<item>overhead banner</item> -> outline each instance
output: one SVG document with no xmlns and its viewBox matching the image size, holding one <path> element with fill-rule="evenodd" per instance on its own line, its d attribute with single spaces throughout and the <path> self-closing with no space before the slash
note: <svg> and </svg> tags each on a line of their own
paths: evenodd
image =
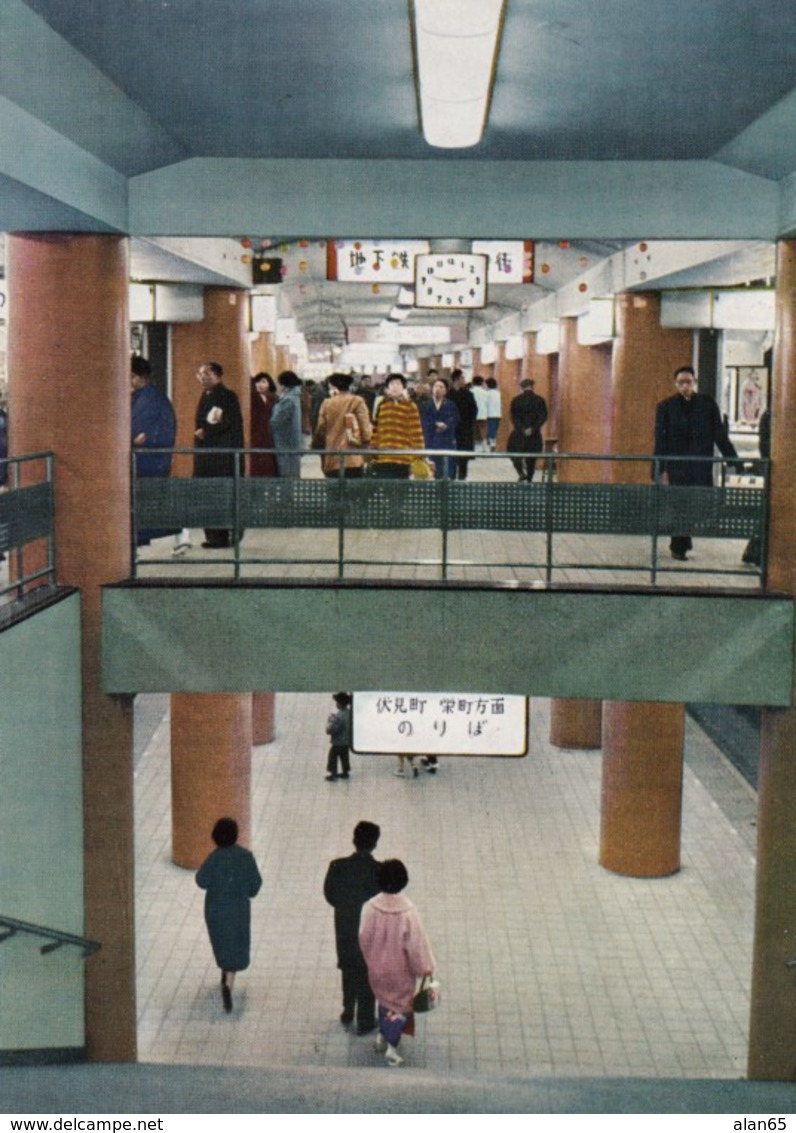
<svg viewBox="0 0 796 1133">
<path fill-rule="evenodd" d="M 489 284 L 528 284 L 534 282 L 534 242 L 529 240 L 505 240 L 501 241 L 483 240 L 474 240 L 472 246 L 472 252 L 486 254 L 489 258 L 488 263 L 487 280 Z"/>
<path fill-rule="evenodd" d="M 528 698 L 522 696 L 469 693 L 357 692 L 353 694 L 352 719 L 352 748 L 359 753 L 382 754 L 521 757 L 527 754 L 528 716 Z"/>
<path fill-rule="evenodd" d="M 357 240 L 339 239 L 327 241 L 327 279 L 342 282 L 396 283 L 414 285 L 414 255 L 428 252 L 428 242 L 415 240 Z"/>
</svg>

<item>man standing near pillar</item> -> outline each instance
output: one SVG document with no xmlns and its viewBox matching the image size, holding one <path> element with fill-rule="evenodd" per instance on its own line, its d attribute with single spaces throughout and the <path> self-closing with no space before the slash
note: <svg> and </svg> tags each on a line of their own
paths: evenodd
<svg viewBox="0 0 796 1133">
<path fill-rule="evenodd" d="M 242 475 L 242 459 L 230 451 L 212 451 L 244 448 L 243 422 L 241 410 L 237 395 L 223 384 L 223 369 L 219 363 L 207 362 L 200 365 L 196 376 L 202 387 L 202 392 L 196 411 L 194 436 L 196 447 L 208 451 L 196 452 L 194 459 L 194 477 L 235 477 L 235 460 L 240 460 L 239 470 Z M 234 534 L 231 529 L 206 529 L 204 548 L 225 548 L 231 545 Z"/>
<path fill-rule="evenodd" d="M 525 379 L 520 382 L 520 394 L 513 398 L 510 405 L 510 413 L 512 428 L 507 445 L 507 451 L 512 453 L 512 462 L 520 481 L 532 481 L 536 467 L 536 456 L 531 454 L 540 454 L 544 450 L 541 429 L 547 419 L 548 413 L 546 401 L 534 392 L 534 382 L 530 379 Z"/>
<path fill-rule="evenodd" d="M 351 1024 L 356 1016 L 358 1034 L 367 1034 L 375 1029 L 375 999 L 369 983 L 367 968 L 359 946 L 358 936 L 362 906 L 380 891 L 377 879 L 378 864 L 371 855 L 377 845 L 380 834 L 379 825 L 361 820 L 354 829 L 353 841 L 355 853 L 347 857 L 333 860 L 329 866 L 324 884 L 324 898 L 334 909 L 335 934 L 339 969 L 342 974 L 343 1010 L 339 1019 L 344 1026 Z"/>
<path fill-rule="evenodd" d="M 710 397 L 696 392 L 696 378 L 692 366 L 682 366 L 675 371 L 674 380 L 677 392 L 673 396 L 658 403 L 655 416 L 654 455 L 659 458 L 654 462 L 653 474 L 663 484 L 670 485 L 711 487 L 713 483 L 713 466 L 710 462 L 717 447 L 725 458 L 738 460 L 737 453 L 728 436 L 715 401 Z M 670 549 L 672 557 L 679 561 L 687 561 L 687 551 L 692 549 L 691 535 L 679 534 L 671 536 Z M 695 457 L 708 458 L 701 460 L 678 460 L 673 457 Z"/>
</svg>

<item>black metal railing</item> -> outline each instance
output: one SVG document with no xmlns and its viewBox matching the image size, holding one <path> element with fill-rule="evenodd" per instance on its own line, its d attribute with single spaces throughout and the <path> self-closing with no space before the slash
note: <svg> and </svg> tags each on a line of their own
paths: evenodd
<svg viewBox="0 0 796 1133">
<path fill-rule="evenodd" d="M 76 947 L 82 950 L 84 959 L 102 948 L 100 943 L 77 935 L 64 932 L 60 930 L 0 915 L 0 944 L 17 936 L 30 936 L 43 939 L 47 942 L 40 945 L 39 950 L 42 955 L 48 955 L 64 947 Z"/>
<path fill-rule="evenodd" d="M 142 560 L 136 551 L 136 533 L 144 530 L 223 529 L 233 533 L 230 562 L 235 580 L 244 566 L 332 566 L 340 579 L 353 567 L 385 565 L 383 560 L 354 557 L 348 552 L 351 533 L 364 530 L 438 530 L 441 548 L 437 559 L 390 558 L 389 566 L 434 566 L 446 580 L 454 566 L 537 571 L 550 583 L 555 571 L 645 571 L 653 584 L 662 572 L 765 576 L 765 534 L 768 508 L 767 475 L 739 484 L 728 475 L 739 463 L 721 458 L 678 458 L 678 463 L 699 462 L 714 466 L 715 486 L 665 485 L 653 479 L 654 456 L 550 453 L 537 457 L 538 475 L 532 482 L 518 482 L 511 461 L 522 454 L 489 453 L 453 454 L 453 459 L 468 455 L 493 462 L 489 480 L 419 479 L 383 479 L 367 463 L 362 477 L 347 476 L 344 463 L 352 450 L 330 450 L 299 453 L 313 475 L 299 478 L 244 477 L 242 459 L 235 460 L 233 476 L 209 477 L 133 478 L 132 517 L 134 577 Z M 658 541 L 684 532 L 704 540 L 759 540 L 763 552 L 759 563 L 751 566 L 676 566 L 660 560 Z M 335 529 L 336 556 L 316 557 L 262 554 L 254 547 L 242 549 L 242 533 L 258 529 Z M 543 552 L 530 545 L 519 561 L 455 560 L 449 553 L 451 533 L 477 530 L 542 536 Z M 591 562 L 571 561 L 558 553 L 557 540 L 563 535 L 638 536 L 648 540 L 648 553 L 642 563 L 607 559 Z M 332 456 L 338 468 L 333 475 L 319 476 L 315 456 Z M 185 566 L 220 563 L 215 554 L 192 554 Z M 174 559 L 147 552 L 146 566 L 174 564 Z M 359 449 L 366 461 L 386 454 Z M 434 450 L 420 455 L 451 458 L 451 453 Z M 756 469 L 767 471 L 767 462 L 755 461 Z M 244 450 L 243 457 L 268 450 Z M 174 450 L 181 455 L 195 450 Z"/>
<path fill-rule="evenodd" d="M 22 597 L 30 583 L 44 579 L 50 586 L 55 584 L 54 493 L 53 475 L 54 459 L 52 452 L 39 452 L 0 460 L 0 469 L 5 486 L 0 492 L 0 555 L 9 565 L 8 578 L 0 583 L 0 598 L 13 592 Z M 29 544 L 40 541 L 44 542 L 44 563 L 28 569 L 26 551 Z M 41 553 L 36 553 L 36 564 L 42 563 Z"/>
</svg>

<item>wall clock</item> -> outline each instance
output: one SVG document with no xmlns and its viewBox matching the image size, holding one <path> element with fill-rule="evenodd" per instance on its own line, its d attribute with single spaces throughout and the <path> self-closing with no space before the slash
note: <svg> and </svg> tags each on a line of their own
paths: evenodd
<svg viewBox="0 0 796 1133">
<path fill-rule="evenodd" d="M 437 309 L 477 309 L 486 306 L 487 288 L 487 269 L 488 257 L 482 254 L 445 252 L 441 253 L 420 254 L 415 256 L 415 307 Z"/>
</svg>

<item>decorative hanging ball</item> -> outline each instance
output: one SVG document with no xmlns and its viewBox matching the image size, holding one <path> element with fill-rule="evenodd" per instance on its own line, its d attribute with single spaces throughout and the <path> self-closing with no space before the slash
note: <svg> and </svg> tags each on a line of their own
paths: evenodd
<svg viewBox="0 0 796 1133">
<path fill-rule="evenodd" d="M 550 269 L 550 265 L 547 263 L 542 263 L 540 267 L 541 273 L 545 274 L 549 273 Z"/>
<path fill-rule="evenodd" d="M 580 256 L 578 260 L 579 266 L 585 268 L 588 264 L 588 256 Z"/>
<path fill-rule="evenodd" d="M 267 248 L 271 246 L 271 239 L 263 237 L 260 241 L 261 248 Z"/>
<path fill-rule="evenodd" d="M 374 282 L 371 286 L 371 290 L 373 294 L 380 294 L 380 284 Z"/>
<path fill-rule="evenodd" d="M 570 242 L 567 240 L 560 240 L 558 243 L 559 248 L 564 249 L 568 249 L 570 246 Z"/>
<path fill-rule="evenodd" d="M 247 248 L 251 247 L 251 240 L 247 237 L 243 237 L 240 242 L 243 248 Z"/>
<path fill-rule="evenodd" d="M 308 266 L 306 260 L 301 260 L 298 264 L 299 272 L 306 272 Z"/>
<path fill-rule="evenodd" d="M 248 264 L 251 262 L 251 258 L 248 254 L 244 254 L 239 258 L 243 264 Z"/>
<path fill-rule="evenodd" d="M 288 270 L 287 266 L 283 263 L 280 269 L 280 273 L 282 276 L 286 276 L 288 274 Z"/>
<path fill-rule="evenodd" d="M 301 239 L 299 243 L 300 248 L 304 249 L 308 247 L 308 241 L 305 239 Z"/>
<path fill-rule="evenodd" d="M 641 252 L 646 252 L 648 248 L 648 244 L 646 242 L 642 242 L 639 244 L 639 248 Z"/>
<path fill-rule="evenodd" d="M 587 285 L 585 282 L 581 282 L 578 286 L 578 291 L 582 293 L 588 290 Z"/>
</svg>

